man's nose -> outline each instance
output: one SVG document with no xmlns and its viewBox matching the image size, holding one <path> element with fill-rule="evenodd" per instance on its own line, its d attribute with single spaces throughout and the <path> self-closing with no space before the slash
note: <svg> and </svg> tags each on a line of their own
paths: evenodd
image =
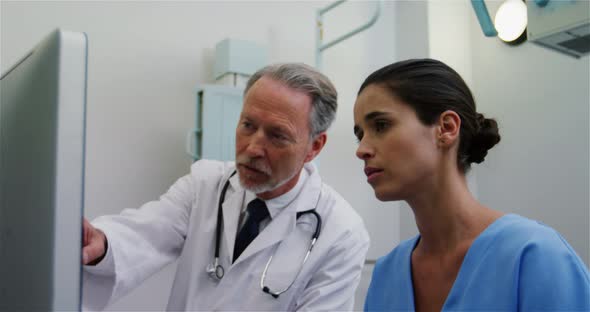
<svg viewBox="0 0 590 312">
<path fill-rule="evenodd" d="M 259 130 L 251 136 L 246 149 L 248 156 L 253 157 L 262 157 L 266 154 L 265 153 L 266 140 L 263 132 Z"/>
</svg>

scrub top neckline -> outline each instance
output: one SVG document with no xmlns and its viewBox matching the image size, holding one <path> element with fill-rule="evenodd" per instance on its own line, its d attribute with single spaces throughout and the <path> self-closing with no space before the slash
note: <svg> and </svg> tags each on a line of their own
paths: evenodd
<svg viewBox="0 0 590 312">
<path fill-rule="evenodd" d="M 441 311 L 449 310 L 448 305 L 452 303 L 454 298 L 459 296 L 461 294 L 455 294 L 455 289 L 461 288 L 461 285 L 457 285 L 458 281 L 460 283 L 467 280 L 462 276 L 469 273 L 463 268 L 473 268 L 473 265 L 465 265 L 467 264 L 482 261 L 482 258 L 476 255 L 479 254 L 484 253 L 495 239 L 497 230 L 505 221 L 517 216 L 514 214 L 504 214 L 495 220 L 489 225 L 476 237 L 467 251 L 451 288 L 443 304 Z M 409 267 L 407 280 L 409 281 L 409 289 L 411 289 L 411 306 L 412 310 L 415 310 L 415 305 L 414 284 L 412 276 L 412 262 L 411 257 L 413 252 L 417 246 L 421 236 L 419 234 L 413 238 L 412 248 L 408 248 L 408 251 L 406 257 Z"/>
</svg>

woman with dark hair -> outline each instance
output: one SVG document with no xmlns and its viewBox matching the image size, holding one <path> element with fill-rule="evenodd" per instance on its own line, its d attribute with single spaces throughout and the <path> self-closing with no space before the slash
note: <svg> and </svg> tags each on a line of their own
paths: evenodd
<svg viewBox="0 0 590 312">
<path fill-rule="evenodd" d="M 359 142 L 356 154 L 365 164 L 364 170 L 377 198 L 382 201 L 404 200 L 411 206 L 419 232 L 418 236 L 403 242 L 387 255 L 377 261 L 365 303 L 365 311 L 405 311 L 409 310 L 432 311 L 450 310 L 463 311 L 557 311 L 590 311 L 590 279 L 588 270 L 567 242 L 553 229 L 541 223 L 513 214 L 507 214 L 488 208 L 477 201 L 469 191 L 465 175 L 472 163 L 482 163 L 490 148 L 500 141 L 497 122 L 478 113 L 471 92 L 459 74 L 443 63 L 428 58 L 394 63 L 371 74 L 361 86 L 354 108 L 354 132 Z"/>
</svg>

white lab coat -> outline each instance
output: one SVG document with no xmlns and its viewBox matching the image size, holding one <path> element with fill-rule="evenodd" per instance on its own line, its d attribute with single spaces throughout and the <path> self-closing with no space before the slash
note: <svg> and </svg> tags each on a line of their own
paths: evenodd
<svg viewBox="0 0 590 312">
<path fill-rule="evenodd" d="M 179 260 L 168 304 L 167 310 L 212 311 L 216 310 L 251 311 L 284 311 L 288 310 L 339 311 L 352 309 L 355 292 L 369 245 L 369 237 L 360 217 L 342 197 L 322 182 L 314 165 L 306 164 L 304 168 L 309 175 L 296 198 L 276 216 L 244 251 L 235 263 L 231 263 L 240 210 L 245 193 L 236 174 L 231 179 L 223 206 L 223 231 L 220 252 L 220 264 L 225 268 L 225 276 L 219 281 L 212 279 L 206 272 L 206 266 L 213 261 L 218 200 L 223 186 L 235 168 L 234 163 L 202 160 L 193 164 L 190 174 L 180 179 L 157 201 L 150 202 L 137 209 L 126 209 L 119 215 L 98 218 L 92 223 L 106 233 L 109 245 L 106 257 L 95 267 L 84 266 L 84 309 L 102 309 L 134 288 L 147 278 L 175 259 Z M 321 234 L 300 275 L 294 279 L 309 245 L 316 223 L 313 215 L 307 214 L 296 221 L 296 212 L 315 208 L 322 218 Z M 295 279 L 293 286 L 277 299 L 261 291 L 260 283 L 261 275 L 269 257 L 274 254 L 264 285 L 275 291 L 285 288 Z"/>
</svg>

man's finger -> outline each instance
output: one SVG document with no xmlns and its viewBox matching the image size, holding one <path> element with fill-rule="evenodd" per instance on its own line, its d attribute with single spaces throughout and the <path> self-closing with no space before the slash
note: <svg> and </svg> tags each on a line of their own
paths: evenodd
<svg viewBox="0 0 590 312">
<path fill-rule="evenodd" d="M 85 246 L 89 244 L 90 231 L 91 232 L 93 228 L 93 227 L 88 221 L 85 217 L 83 220 L 83 246 Z"/>
<path fill-rule="evenodd" d="M 95 235 L 88 245 L 85 246 L 82 250 L 83 264 L 86 264 L 90 263 L 103 255 L 105 251 L 104 248 L 104 243 L 99 235 Z"/>
</svg>

